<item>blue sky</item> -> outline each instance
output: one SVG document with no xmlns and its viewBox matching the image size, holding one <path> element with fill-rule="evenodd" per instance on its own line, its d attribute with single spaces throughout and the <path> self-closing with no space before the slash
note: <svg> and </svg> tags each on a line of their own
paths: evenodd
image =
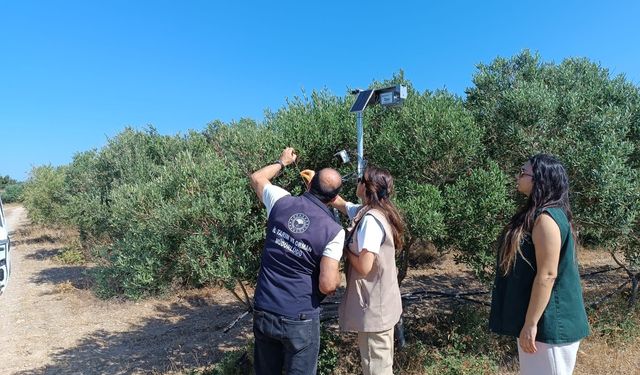
<svg viewBox="0 0 640 375">
<path fill-rule="evenodd" d="M 633 82 L 640 85 L 640 1 L 542 1 L 528 2 L 506 1 L 321 1 L 222 2 L 210 1 L 69 1 L 0 0 L 0 137 L 3 151 L 0 160 L 0 173 L 23 181 L 33 165 L 69 163 L 76 152 L 100 147 L 127 126 L 142 128 L 151 123 L 162 134 L 184 133 L 190 129 L 201 130 L 212 120 L 232 121 L 245 117 L 262 120 L 265 109 L 276 110 L 285 104 L 286 98 L 323 88 L 342 96 L 348 87 L 366 87 L 372 80 L 389 78 L 401 69 L 419 91 L 445 88 L 461 96 L 470 85 L 477 63 L 489 62 L 498 56 L 509 57 L 525 49 L 539 52 L 544 61 L 559 62 L 568 57 L 586 57 L 610 69 L 613 75 L 624 74 Z"/>
</svg>

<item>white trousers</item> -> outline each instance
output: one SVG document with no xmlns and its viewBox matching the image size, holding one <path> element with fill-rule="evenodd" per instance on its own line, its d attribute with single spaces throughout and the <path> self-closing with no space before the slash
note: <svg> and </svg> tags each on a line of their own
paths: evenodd
<svg viewBox="0 0 640 375">
<path fill-rule="evenodd" d="M 566 344 L 548 344 L 536 341 L 537 353 L 527 353 L 522 350 L 519 344 L 518 338 L 518 346 L 520 369 L 520 375 L 572 375 L 575 366 L 577 353 L 579 347 L 580 341 Z"/>
</svg>

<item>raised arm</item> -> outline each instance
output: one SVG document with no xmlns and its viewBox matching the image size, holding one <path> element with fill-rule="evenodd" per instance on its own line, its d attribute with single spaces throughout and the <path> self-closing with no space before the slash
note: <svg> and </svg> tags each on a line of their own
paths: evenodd
<svg viewBox="0 0 640 375">
<path fill-rule="evenodd" d="M 329 203 L 330 206 L 335 208 L 339 210 L 342 214 L 347 215 L 348 215 L 347 209 L 346 205 L 347 203 L 339 194 L 333 201 Z"/>
<path fill-rule="evenodd" d="M 264 187 L 270 184 L 272 179 L 285 167 L 293 163 L 297 157 L 293 148 L 287 146 L 283 151 L 279 159 L 275 162 L 262 168 L 254 173 L 250 176 L 251 185 L 259 199 L 262 203 Z"/>
</svg>

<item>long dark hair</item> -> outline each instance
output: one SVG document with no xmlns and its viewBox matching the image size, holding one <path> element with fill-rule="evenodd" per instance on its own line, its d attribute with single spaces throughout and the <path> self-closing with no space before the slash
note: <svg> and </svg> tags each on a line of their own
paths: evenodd
<svg viewBox="0 0 640 375">
<path fill-rule="evenodd" d="M 569 200 L 569 180 L 564 166 L 553 156 L 546 154 L 537 154 L 529 159 L 533 173 L 532 180 L 533 184 L 531 192 L 525 204 L 512 218 L 503 231 L 499 251 L 499 267 L 502 274 L 506 276 L 515 265 L 515 260 L 518 253 L 522 256 L 520 244 L 524 236 L 532 232 L 535 220 L 544 208 L 558 207 L 563 210 L 570 224 L 572 234 L 575 238 L 575 233 L 573 229 L 573 217 Z"/>
<path fill-rule="evenodd" d="M 393 232 L 393 236 L 394 244 L 396 249 L 401 249 L 403 245 L 403 237 L 405 225 L 402 217 L 399 211 L 391 201 L 390 198 L 394 191 L 393 178 L 388 170 L 379 168 L 372 166 L 368 166 L 365 171 L 361 180 L 364 185 L 365 191 L 365 203 L 369 208 L 378 209 L 384 213 L 390 225 Z"/>
</svg>

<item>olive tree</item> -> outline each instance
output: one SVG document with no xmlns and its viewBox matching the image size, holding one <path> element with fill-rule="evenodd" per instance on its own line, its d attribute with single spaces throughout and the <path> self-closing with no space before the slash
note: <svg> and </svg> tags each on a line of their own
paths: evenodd
<svg viewBox="0 0 640 375">
<path fill-rule="evenodd" d="M 569 58 L 558 64 L 543 62 L 538 55 L 525 51 L 509 59 L 498 58 L 489 64 L 480 64 L 473 80 L 474 85 L 467 90 L 467 106 L 478 124 L 486 130 L 483 137 L 488 155 L 498 163 L 505 173 L 512 173 L 532 155 L 541 152 L 555 154 L 565 165 L 570 176 L 572 205 L 577 230 L 583 243 L 608 248 L 611 253 L 624 252 L 629 268 L 638 256 L 640 248 L 629 245 L 629 238 L 637 226 L 640 203 L 638 171 L 638 111 L 639 95 L 638 88 L 622 76 L 612 77 L 608 70 L 586 59 Z"/>
</svg>

